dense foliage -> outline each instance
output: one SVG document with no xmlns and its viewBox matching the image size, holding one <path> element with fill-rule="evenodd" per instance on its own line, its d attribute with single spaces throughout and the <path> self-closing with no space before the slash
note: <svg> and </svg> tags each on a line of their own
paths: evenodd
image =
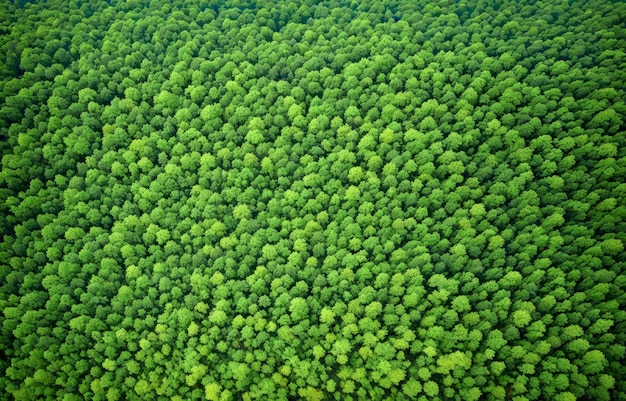
<svg viewBox="0 0 626 401">
<path fill-rule="evenodd" d="M 470 2 L 417 0 L 309 1 L 250 0 L 34 2 L 1 0 L 0 5 L 0 127 L 2 158 L 0 181 L 0 309 L 0 398 L 20 400 L 466 400 L 626 400 L 626 273 L 626 153 L 625 149 L 626 3 L 603 0 Z"/>
</svg>

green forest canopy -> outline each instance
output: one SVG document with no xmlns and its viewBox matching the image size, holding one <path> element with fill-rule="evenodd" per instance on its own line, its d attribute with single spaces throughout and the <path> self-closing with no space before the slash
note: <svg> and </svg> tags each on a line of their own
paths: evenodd
<svg viewBox="0 0 626 401">
<path fill-rule="evenodd" d="M 311 1 L 38 1 L 1 1 L 0 6 L 0 146 L 2 153 L 0 180 L 0 386 L 5 400 L 468 400 L 626 400 L 625 223 L 626 3 L 606 0 L 470 2 L 415 0 Z"/>
</svg>

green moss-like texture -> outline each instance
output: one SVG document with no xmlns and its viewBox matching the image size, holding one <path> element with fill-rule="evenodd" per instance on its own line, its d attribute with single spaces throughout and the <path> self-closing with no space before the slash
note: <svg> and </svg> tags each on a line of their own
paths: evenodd
<svg viewBox="0 0 626 401">
<path fill-rule="evenodd" d="M 416 0 L 310 1 L 36 1 L 0 1 L 0 229 L 0 400 L 278 400 L 511 400 L 626 400 L 625 224 L 626 2 L 600 0 L 471 2 Z"/>
</svg>

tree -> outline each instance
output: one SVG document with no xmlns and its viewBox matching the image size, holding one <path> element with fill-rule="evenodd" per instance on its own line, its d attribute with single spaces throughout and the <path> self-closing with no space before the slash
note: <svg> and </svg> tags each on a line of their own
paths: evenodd
<svg viewBox="0 0 626 401">
<path fill-rule="evenodd" d="M 219 397 L 222 388 L 220 384 L 216 383 L 209 383 L 205 385 L 205 396 L 207 400 L 212 401 L 219 401 Z"/>
<path fill-rule="evenodd" d="M 297 321 L 308 318 L 309 308 L 305 299 L 298 297 L 291 300 L 290 303 L 289 310 L 291 314 L 291 318 L 295 321 Z"/>
<path fill-rule="evenodd" d="M 525 310 L 518 310 L 513 313 L 513 320 L 514 324 L 518 327 L 522 327 L 528 325 L 532 319 L 532 318 L 529 312 Z"/>
<path fill-rule="evenodd" d="M 580 361 L 583 374 L 589 374 L 598 373 L 603 371 L 607 363 L 606 359 L 604 355 L 601 351 L 597 350 L 592 350 L 585 353 Z"/>
<path fill-rule="evenodd" d="M 430 397 L 434 397 L 438 395 L 439 393 L 439 388 L 438 384 L 433 381 L 428 381 L 423 384 L 423 390 L 426 395 Z"/>
<path fill-rule="evenodd" d="M 422 387 L 421 383 L 413 378 L 410 378 L 402 387 L 403 393 L 410 397 L 415 397 L 422 391 Z"/>
<path fill-rule="evenodd" d="M 312 399 L 624 399 L 625 313 L 620 309 L 626 283 L 622 273 L 626 189 L 623 164 L 624 92 L 623 3 L 594 0 L 583 13 L 577 7 L 515 2 L 469 9 L 463 3 L 396 2 L 297 4 L 293 2 L 256 2 L 253 10 L 237 1 L 149 2 L 90 2 L 76 8 L 58 0 L 4 3 L 0 30 L 0 147 L 2 151 L 0 179 L 0 351 L 0 386 L 9 397 L 22 400 L 73 399 Z"/>
</svg>

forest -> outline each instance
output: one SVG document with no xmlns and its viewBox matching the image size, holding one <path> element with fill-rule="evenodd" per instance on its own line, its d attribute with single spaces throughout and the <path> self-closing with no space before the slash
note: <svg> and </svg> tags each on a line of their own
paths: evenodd
<svg viewBox="0 0 626 401">
<path fill-rule="evenodd" d="M 0 0 L 0 400 L 12 401 L 162 401 L 326 401 L 447 401 L 626 401 L 626 2 L 606 0 L 296 0 Z"/>
</svg>

